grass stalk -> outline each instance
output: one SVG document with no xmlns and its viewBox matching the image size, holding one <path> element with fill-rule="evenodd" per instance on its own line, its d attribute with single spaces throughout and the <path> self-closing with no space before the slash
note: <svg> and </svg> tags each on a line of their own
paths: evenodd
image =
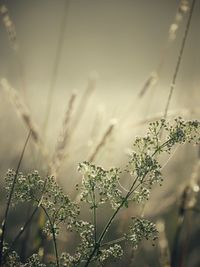
<svg viewBox="0 0 200 267">
<path fill-rule="evenodd" d="M 97 239 L 97 220 L 96 207 L 97 209 L 96 204 L 96 200 L 95 193 L 94 188 L 92 193 L 93 195 L 93 217 L 94 231 L 94 239 L 96 245 Z"/>
<path fill-rule="evenodd" d="M 177 32 L 180 27 L 180 22 L 182 21 L 183 17 L 184 14 L 187 13 L 188 9 L 188 7 L 184 6 L 183 8 L 183 1 L 181 0 L 179 0 L 178 8 L 177 8 L 175 16 L 169 28 L 168 35 L 166 43 L 163 48 L 162 54 L 156 69 L 151 73 L 147 79 L 139 92 L 138 97 L 141 98 L 145 95 L 147 91 L 148 91 L 152 88 L 158 83 L 162 69 L 168 53 L 171 43 L 175 41 L 177 36 Z"/>
<path fill-rule="evenodd" d="M 58 73 L 61 56 L 62 48 L 64 40 L 64 35 L 66 28 L 66 23 L 68 12 L 69 0 L 65 0 L 65 1 L 63 9 L 63 16 L 61 21 L 59 37 L 58 36 L 58 41 L 57 45 L 55 58 L 54 62 L 53 69 L 51 77 L 50 85 L 47 97 L 47 101 L 45 114 L 44 121 L 43 130 L 44 134 L 44 138 L 45 140 L 46 133 L 50 115 L 51 112 L 54 92 L 57 80 L 57 75 Z"/>
<path fill-rule="evenodd" d="M 17 242 L 25 231 L 30 225 L 30 224 L 32 221 L 40 206 L 42 202 L 43 196 L 45 189 L 47 181 L 47 179 L 46 177 L 43 187 L 42 194 L 40 198 L 37 202 L 37 206 L 35 207 L 33 211 L 29 217 L 26 221 L 23 227 L 20 228 L 20 230 L 14 239 L 9 247 L 8 251 L 5 253 L 4 258 L 5 259 L 12 250 Z"/>
<path fill-rule="evenodd" d="M 94 161 L 94 160 L 98 154 L 100 150 L 105 144 L 107 140 L 111 135 L 114 129 L 115 125 L 115 121 L 111 121 L 111 122 L 107 129 L 103 135 L 101 139 L 97 145 L 96 146 L 94 150 L 90 156 L 89 157 L 88 161 L 92 161 L 90 162 Z"/>
<path fill-rule="evenodd" d="M 96 77 L 91 76 L 90 78 L 89 76 L 87 87 L 86 87 L 84 92 L 79 102 L 78 108 L 75 113 L 74 116 L 72 124 L 72 131 L 76 131 L 75 130 L 77 127 L 82 118 L 87 106 L 92 95 L 96 87 Z"/>
<path fill-rule="evenodd" d="M 167 100 L 167 101 L 164 112 L 164 119 L 168 118 L 167 117 L 168 111 L 172 97 L 175 87 L 181 63 L 183 56 L 183 54 L 184 50 L 188 35 L 191 23 L 193 13 L 196 0 L 193 0 L 191 6 L 188 19 L 185 30 L 181 45 L 177 61 L 175 68 L 175 70 L 172 78 L 172 82 L 170 86 L 169 94 Z"/>
<path fill-rule="evenodd" d="M 3 246 L 5 235 L 7 223 L 8 216 L 9 210 L 11 203 L 12 198 L 14 191 L 15 186 L 17 179 L 17 178 L 21 164 L 25 151 L 27 145 L 30 137 L 31 135 L 31 131 L 29 131 L 28 135 L 25 142 L 24 146 L 21 153 L 19 161 L 17 167 L 14 179 L 13 180 L 12 186 L 8 197 L 8 201 L 6 207 L 4 218 L 2 224 L 2 232 L 0 242 L 0 265 L 1 267 L 3 256 Z"/>
<path fill-rule="evenodd" d="M 49 158 L 49 154 L 44 145 L 39 129 L 37 125 L 33 119 L 30 112 L 28 108 L 24 102 L 23 99 L 17 90 L 11 86 L 7 79 L 3 78 L 1 79 L 0 80 L 0 84 L 2 87 L 5 93 L 9 99 L 14 108 L 18 115 L 22 120 L 25 125 L 31 132 L 31 137 L 35 146 L 37 147 L 46 161 L 46 162 L 50 162 Z"/>
<path fill-rule="evenodd" d="M 76 98 L 76 94 L 74 93 L 72 93 L 70 98 L 68 104 L 67 110 L 64 117 L 62 128 L 62 130 L 59 137 L 52 159 L 50 166 L 50 173 L 54 175 L 55 178 L 59 170 L 61 164 L 64 158 L 65 154 L 65 150 L 70 140 L 70 125 L 69 127 L 72 118 L 72 114 L 74 109 L 74 105 Z"/>
<path fill-rule="evenodd" d="M 56 235 L 55 231 L 54 226 L 48 213 L 46 209 L 43 205 L 40 205 L 43 210 L 45 213 L 49 221 L 51 227 L 51 231 L 52 233 L 54 246 L 56 259 L 56 266 L 58 267 L 60 266 L 59 261 L 58 251 L 57 246 Z"/>
</svg>

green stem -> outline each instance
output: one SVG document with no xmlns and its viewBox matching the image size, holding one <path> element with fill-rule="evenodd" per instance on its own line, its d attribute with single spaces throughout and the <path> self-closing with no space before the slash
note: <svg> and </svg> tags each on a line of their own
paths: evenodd
<svg viewBox="0 0 200 267">
<path fill-rule="evenodd" d="M 94 230 L 94 235 L 95 245 L 97 241 L 97 225 L 96 210 L 96 201 L 94 189 L 93 190 L 92 192 L 93 196 L 93 216 Z"/>
<path fill-rule="evenodd" d="M 23 227 L 22 226 L 19 232 L 11 244 L 8 250 L 5 254 L 4 257 L 4 261 L 5 259 L 8 255 L 10 252 L 14 247 L 16 243 L 27 228 L 32 221 L 32 220 L 34 217 L 40 206 L 42 200 L 46 185 L 48 176 L 47 176 L 44 182 L 43 188 L 42 190 L 42 194 L 39 200 L 36 201 L 37 205 L 30 216 L 25 223 Z"/>
<path fill-rule="evenodd" d="M 124 204 L 128 199 L 133 192 L 134 192 L 135 188 L 134 188 L 138 180 L 139 176 L 137 176 L 133 182 L 128 192 L 118 207 L 110 218 L 103 230 L 97 242 L 96 242 L 94 247 L 93 250 L 88 258 L 86 264 L 85 263 L 84 267 L 87 267 L 91 261 L 96 252 L 99 248 L 103 239 L 107 232 L 114 219 L 119 211 L 123 206 Z M 161 149 L 167 145 L 170 140 L 171 139 L 169 139 L 157 148 L 152 155 L 152 157 L 156 155 L 160 150 Z M 144 179 L 150 170 L 148 170 L 143 176 L 142 180 Z"/>
<path fill-rule="evenodd" d="M 48 213 L 46 209 L 43 205 L 40 205 L 43 210 L 45 213 L 49 221 L 53 237 L 54 249 L 55 249 L 56 261 L 56 266 L 58 267 L 60 266 L 59 261 L 58 251 L 57 246 L 56 236 L 54 226 Z"/>
<path fill-rule="evenodd" d="M 134 181 L 129 191 L 113 214 L 110 218 L 108 222 L 104 228 L 98 240 L 95 244 L 94 248 L 87 261 L 85 265 L 83 266 L 86 267 L 87 267 L 91 261 L 91 260 L 95 254 L 100 245 L 100 244 L 109 228 L 113 221 L 115 217 L 121 208 L 127 200 L 129 196 L 129 194 L 132 189 L 137 181 L 138 176 Z"/>
<path fill-rule="evenodd" d="M 16 184 L 19 171 L 21 164 L 25 151 L 26 147 L 28 143 L 28 141 L 31 135 L 31 130 L 30 130 L 27 137 L 22 151 L 20 157 L 18 164 L 13 181 L 12 186 L 10 191 L 6 208 L 3 222 L 2 223 L 2 231 L 0 243 L 0 266 L 2 265 L 3 253 L 3 246 L 6 229 L 8 216 L 8 215 L 11 202 L 14 191 L 15 185 Z"/>
</svg>

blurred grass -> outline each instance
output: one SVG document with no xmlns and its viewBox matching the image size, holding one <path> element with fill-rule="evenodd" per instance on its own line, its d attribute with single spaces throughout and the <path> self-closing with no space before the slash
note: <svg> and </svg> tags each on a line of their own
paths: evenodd
<svg viewBox="0 0 200 267">
<path fill-rule="evenodd" d="M 175 17 L 169 28 L 170 30 L 167 36 L 167 44 L 165 45 L 157 67 L 147 79 L 137 96 L 131 92 L 125 99 L 130 100 L 130 106 L 125 102 L 119 100 L 120 106 L 120 110 L 118 106 L 114 112 L 109 106 L 105 108 L 105 119 L 100 112 L 99 120 L 95 120 L 96 107 L 99 100 L 99 91 L 95 91 L 96 85 L 96 80 L 89 79 L 86 89 L 82 92 L 78 91 L 77 96 L 77 101 L 70 119 L 71 125 L 70 137 L 69 142 L 63 150 L 63 156 L 59 164 L 58 181 L 74 197 L 76 193 L 74 186 L 80 180 L 75 171 L 78 162 L 88 158 L 93 161 L 106 166 L 117 165 L 122 166 L 126 158 L 134 136 L 143 132 L 148 122 L 156 117 L 162 117 L 164 104 L 166 99 L 162 92 L 156 96 L 158 105 L 159 115 L 150 112 L 153 104 L 152 100 L 156 93 L 155 86 L 157 86 L 168 54 L 172 49 L 180 27 L 185 15 L 188 11 L 187 6 L 188 1 L 180 1 Z M 149 217 L 153 216 L 153 219 L 163 218 L 166 224 L 166 235 L 169 242 L 170 250 L 173 251 L 173 239 L 177 230 L 177 212 L 179 208 L 178 204 L 181 193 L 180 187 L 184 187 L 188 180 L 190 181 L 190 175 L 194 162 L 198 160 L 193 151 L 187 147 L 182 150 L 180 156 L 175 155 L 173 159 L 173 163 L 168 165 L 165 173 L 168 179 L 166 187 L 159 193 L 155 190 L 152 201 L 145 210 Z M 16 162 L 23 138 L 26 132 L 23 123 L 29 129 L 33 130 L 36 119 L 40 120 L 41 118 L 34 116 L 31 110 L 27 112 L 28 106 L 32 99 L 27 99 L 27 94 L 23 91 L 28 89 L 27 85 L 18 91 L 7 84 L 7 89 L 11 89 L 15 96 L 14 107 L 12 111 L 5 96 L 0 91 L 2 101 L 1 110 L 2 117 L 1 118 L 2 124 L 1 135 L 2 145 L 1 162 L 2 162 L 1 171 L 2 175 L 8 167 L 13 167 Z M 57 112 L 54 117 L 55 121 L 48 119 L 45 128 L 48 128 L 47 135 L 42 136 L 38 134 L 37 130 L 34 130 L 33 141 L 39 147 L 29 149 L 27 156 L 23 164 L 22 169 L 39 168 L 43 174 L 49 169 L 50 159 L 52 155 L 56 154 L 54 148 L 60 132 L 58 127 L 53 127 L 61 122 Z M 153 250 L 145 245 L 135 257 L 134 262 L 137 262 L 137 267 L 154 266 L 160 266 L 158 253 L 159 249 Z M 184 255 L 185 266 L 198 266 L 198 255 L 195 254 L 194 265 L 188 260 L 199 245 L 199 243 L 195 236 L 199 231 L 198 223 L 194 226 L 190 239 L 186 255 Z M 60 52 L 57 52 L 57 59 L 54 63 L 54 73 L 51 78 L 52 78 L 49 100 L 47 103 L 46 119 L 50 115 L 50 111 L 54 100 L 53 94 L 61 94 L 56 97 L 63 98 L 63 93 L 56 90 L 55 82 L 58 74 Z M 17 36 L 15 32 L 14 24 L 6 7 L 6 11 L 2 13 L 3 19 L 10 43 L 12 47 L 19 47 Z M 9 226 L 10 230 L 8 239 L 11 238 L 16 229 L 16 225 L 21 225 L 24 217 L 23 211 L 18 210 L 11 214 L 10 221 L 12 222 Z M 181 111 L 178 106 L 175 115 L 183 113 L 185 118 L 200 117 L 199 108 L 193 106 Z M 135 263 L 131 263 L 131 251 L 127 248 L 128 261 L 125 257 L 120 264 L 114 263 L 117 266 L 127 265 L 134 266 Z M 165 110 L 166 115 L 174 116 L 174 112 L 168 108 L 173 94 L 171 90 Z M 199 214 L 194 212 L 192 213 L 188 212 L 191 221 L 197 220 Z M 111 92 L 112 98 L 107 100 L 115 106 L 115 98 L 118 92 Z M 118 123 L 115 128 L 109 122 L 114 117 L 119 117 Z M 18 119 L 15 114 L 18 108 L 23 125 Z M 122 217 L 123 224 L 122 228 L 126 226 L 126 213 Z M 190 91 L 185 91 L 180 94 L 185 94 L 192 99 Z M 66 98 L 62 103 L 70 102 L 70 97 L 68 94 Z M 97 135 L 91 143 L 91 132 Z M 183 233 L 187 232 L 187 225 L 183 225 Z M 5 24 L 5 16 L 12 22 Z M 21 81 L 25 80 L 24 73 L 21 72 Z M 38 123 L 37 129 L 42 129 L 43 125 Z M 163 202 L 164 208 L 160 207 L 159 202 Z M 64 131 L 65 137 L 68 138 L 68 132 Z M 0 203 L 3 203 L 3 194 L 0 194 L 2 198 Z M 164 205 L 170 198 L 169 205 Z M 44 107 L 41 117 L 44 118 Z M 100 225 L 104 221 L 99 218 Z M 67 25 L 62 24 L 62 30 Z M 58 41 L 60 50 L 62 44 Z M 65 242 L 69 245 L 72 240 Z M 175 85 L 174 78 L 171 84 Z M 108 266 L 113 266 L 113 263 L 109 263 Z M 125 183 L 129 181 L 124 177 Z M 32 232 L 30 240 L 34 237 Z M 91 96 L 96 93 L 96 98 Z M 41 93 L 37 93 L 39 99 Z M 37 102 L 31 104 L 37 106 Z M 2 87 L 6 87 L 4 82 Z M 45 157 L 41 156 L 45 153 Z M 3 193 L 3 185 L 1 190 Z M 60 39 L 62 43 L 62 37 Z"/>
</svg>

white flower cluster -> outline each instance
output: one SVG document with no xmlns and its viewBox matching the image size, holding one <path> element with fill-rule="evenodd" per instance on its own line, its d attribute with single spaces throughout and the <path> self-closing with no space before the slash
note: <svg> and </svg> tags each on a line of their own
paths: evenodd
<svg viewBox="0 0 200 267">
<path fill-rule="evenodd" d="M 177 144 L 182 144 L 186 142 L 193 143 L 200 143 L 200 122 L 196 121 L 185 121 L 178 117 L 172 125 L 163 120 L 156 122 L 150 124 L 149 130 L 146 136 L 142 138 L 136 138 L 134 145 L 134 150 L 125 169 L 132 178 L 132 183 L 125 193 L 119 182 L 121 170 L 117 168 L 112 168 L 109 170 L 105 170 L 88 162 L 84 162 L 79 165 L 78 169 L 82 175 L 82 184 L 80 190 L 81 200 L 87 203 L 92 211 L 93 223 L 86 222 L 80 219 L 80 207 L 69 198 L 58 185 L 53 177 L 47 177 L 43 180 L 36 171 L 26 175 L 9 170 L 6 175 L 6 188 L 9 196 L 12 191 L 12 205 L 22 202 L 33 202 L 36 207 L 42 209 L 46 216 L 46 221 L 45 232 L 51 236 L 54 243 L 56 262 L 53 262 L 51 266 L 62 267 L 82 266 L 87 267 L 91 261 L 95 261 L 102 266 L 103 262 L 112 257 L 117 258 L 123 256 L 123 250 L 116 239 L 103 245 L 102 243 L 105 236 L 109 230 L 116 216 L 121 209 L 128 206 L 129 201 L 134 201 L 140 203 L 148 200 L 152 186 L 156 183 L 162 184 L 161 167 L 158 160 L 158 155 L 165 152 L 170 153 L 173 147 Z M 150 239 L 155 240 L 157 237 L 157 231 L 155 225 L 151 222 L 142 218 L 132 218 L 132 222 L 127 233 L 120 240 L 129 241 L 135 249 L 143 239 Z M 75 251 L 73 256 L 68 253 L 63 253 L 59 256 L 56 243 L 56 235 L 63 223 L 67 230 L 78 234 L 80 241 Z M 4 247 L 3 254 L 3 259 L 7 266 L 26 267 L 32 266 L 39 267 L 45 267 L 36 254 L 32 255 L 25 264 L 20 263 L 18 255 L 9 248 Z M 98 226 L 96 212 L 100 204 L 109 203 L 114 210 L 110 218 L 104 227 L 102 232 L 97 231 Z"/>
<path fill-rule="evenodd" d="M 145 219 L 136 218 L 132 218 L 132 223 L 129 227 L 129 230 L 127 234 L 125 235 L 126 239 L 130 241 L 131 242 L 134 249 L 137 249 L 138 245 L 144 238 L 148 240 L 151 239 L 154 241 L 156 238 L 157 240 L 157 235 L 158 233 L 155 224 Z"/>
<path fill-rule="evenodd" d="M 114 209 L 119 206 L 122 200 L 122 193 L 118 187 L 119 178 L 120 170 L 116 168 L 112 168 L 108 171 L 98 166 L 96 166 L 88 162 L 84 162 L 80 164 L 79 165 L 78 170 L 80 171 L 83 176 L 82 180 L 81 195 L 81 200 L 91 204 L 92 205 L 94 204 L 93 193 L 94 192 L 96 196 L 95 206 L 96 205 L 97 205 L 109 202 Z"/>
</svg>

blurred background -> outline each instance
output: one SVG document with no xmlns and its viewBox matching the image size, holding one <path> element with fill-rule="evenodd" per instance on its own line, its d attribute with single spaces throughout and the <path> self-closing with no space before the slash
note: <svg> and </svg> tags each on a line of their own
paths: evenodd
<svg viewBox="0 0 200 267">
<path fill-rule="evenodd" d="M 0 77 L 1 81 L 0 92 L 0 138 L 1 208 L 1 218 L 5 202 L 4 182 L 3 177 L 8 168 L 16 168 L 29 128 L 33 133 L 23 159 L 21 170 L 27 173 L 36 168 L 43 176 L 47 173 L 54 174 L 58 182 L 70 196 L 76 200 L 77 194 L 74 186 L 82 181 L 77 171 L 78 163 L 88 159 L 106 168 L 115 166 L 124 168 L 135 136 L 145 134 L 149 122 L 163 117 L 170 91 L 170 87 L 187 28 L 187 37 L 167 115 L 170 119 L 179 116 L 189 119 L 200 119 L 200 73 L 200 33 L 199 29 L 200 17 L 200 1 L 195 1 L 194 12 L 190 12 L 193 1 L 157 0 L 72 0 L 16 0 L 0 0 Z M 154 248 L 145 243 L 134 258 L 129 247 L 127 249 L 128 257 L 114 266 L 170 266 L 162 262 L 162 257 L 170 259 L 179 225 L 178 221 L 182 220 L 179 240 L 184 248 L 180 245 L 179 266 L 200 266 L 200 259 L 197 251 L 200 247 L 199 241 L 195 237 L 199 231 L 199 212 L 190 211 L 180 215 L 180 205 L 197 205 L 199 196 L 199 159 L 198 148 L 186 145 L 177 149 L 170 160 L 163 169 L 164 183 L 161 188 L 155 188 L 150 199 L 144 210 L 145 215 L 158 223 L 162 238 Z M 127 219 L 134 211 L 128 210 L 121 215 L 122 221 L 113 231 L 123 231 L 127 226 Z M 22 223 L 23 215 L 16 212 L 10 215 L 14 218 L 13 230 Z M 188 185 L 190 187 L 186 204 L 181 201 L 183 192 Z M 122 182 L 126 187 L 130 182 L 128 177 L 123 177 Z M 168 161 L 167 156 L 160 162 L 164 164 Z M 109 261 L 106 266 L 113 266 Z M 101 217 L 99 223 L 104 224 Z M 61 242 L 68 243 L 67 239 Z M 27 249 L 27 255 L 31 252 Z M 190 15 L 191 19 L 188 27 Z"/>
</svg>

